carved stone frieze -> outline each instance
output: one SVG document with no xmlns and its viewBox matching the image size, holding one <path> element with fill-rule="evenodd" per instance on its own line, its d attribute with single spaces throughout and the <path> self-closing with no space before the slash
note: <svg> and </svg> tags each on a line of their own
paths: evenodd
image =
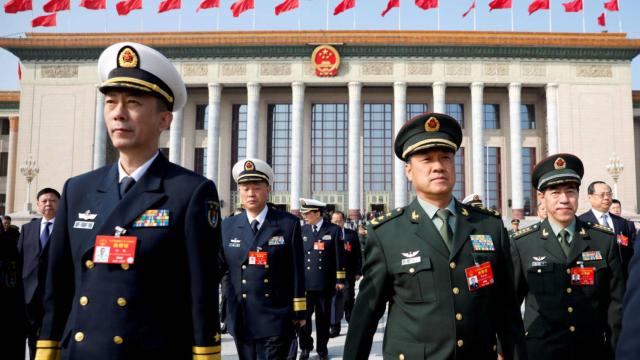
<svg viewBox="0 0 640 360">
<path fill-rule="evenodd" d="M 576 76 L 579 77 L 604 78 L 609 78 L 613 77 L 612 69 L 611 65 L 603 64 L 590 64 L 588 65 L 578 65 L 576 68 Z"/>
<path fill-rule="evenodd" d="M 291 64 L 285 63 L 261 63 L 260 66 L 260 76 L 287 76 L 291 75 Z"/>
<path fill-rule="evenodd" d="M 207 76 L 208 74 L 208 66 L 205 64 L 192 63 L 188 63 L 183 65 L 183 76 L 188 77 L 203 76 Z"/>
<path fill-rule="evenodd" d="M 446 75 L 451 76 L 470 76 L 471 74 L 471 65 L 466 63 L 451 63 L 446 65 Z"/>
<path fill-rule="evenodd" d="M 40 69 L 40 74 L 42 78 L 78 78 L 78 65 L 43 65 Z"/>
<path fill-rule="evenodd" d="M 231 76 L 242 76 L 246 75 L 246 64 L 226 63 L 220 65 L 221 69 L 221 75 L 230 77 Z"/>
<path fill-rule="evenodd" d="M 387 75 L 393 75 L 393 62 L 372 62 L 370 63 L 364 63 L 362 66 L 362 75 L 372 75 L 376 76 Z"/>
<path fill-rule="evenodd" d="M 509 65 L 506 63 L 485 63 L 483 67 L 483 71 L 484 75 L 489 76 L 508 76 L 509 74 Z"/>
<path fill-rule="evenodd" d="M 525 63 L 527 64 L 522 64 L 521 69 L 522 76 L 531 77 L 542 77 L 546 76 L 547 70 L 545 65 L 539 64 L 529 63 Z"/>
<path fill-rule="evenodd" d="M 407 74 L 410 75 L 431 75 L 432 73 L 432 64 L 430 63 L 416 62 L 409 62 L 407 68 Z"/>
</svg>

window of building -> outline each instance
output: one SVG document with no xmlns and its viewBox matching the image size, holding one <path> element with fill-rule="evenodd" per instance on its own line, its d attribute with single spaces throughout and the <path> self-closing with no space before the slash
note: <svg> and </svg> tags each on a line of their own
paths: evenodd
<svg viewBox="0 0 640 360">
<path fill-rule="evenodd" d="M 364 191 L 390 191 L 392 186 L 392 162 L 394 157 L 392 153 L 392 104 L 364 104 L 363 111 L 364 128 L 363 137 L 363 181 Z"/>
<path fill-rule="evenodd" d="M 270 104 L 268 107 L 268 140 L 269 148 L 267 162 L 272 166 L 275 176 L 272 187 L 273 191 L 289 191 L 290 176 L 291 118 L 291 104 Z"/>
<path fill-rule="evenodd" d="M 194 168 L 193 166 L 194 172 L 195 172 L 201 175 L 206 176 L 207 166 L 207 155 L 206 148 L 195 148 L 194 151 Z"/>
<path fill-rule="evenodd" d="M 0 135 L 9 135 L 10 131 L 10 121 L 8 117 L 0 117 Z"/>
<path fill-rule="evenodd" d="M 500 165 L 501 167 L 500 151 L 500 147 L 484 147 L 485 157 L 485 169 L 486 193 L 484 205 L 488 208 L 500 211 L 501 207 L 501 178 Z"/>
<path fill-rule="evenodd" d="M 453 193 L 456 199 L 460 200 L 464 199 L 465 195 L 465 156 L 464 158 L 465 151 L 464 147 L 460 147 L 455 156 L 455 165 L 456 181 L 454 186 Z"/>
<path fill-rule="evenodd" d="M 1 152 L 0 155 L 0 177 L 6 177 L 8 172 L 8 152 Z"/>
<path fill-rule="evenodd" d="M 536 129 L 535 116 L 535 108 L 533 104 L 521 104 L 521 129 L 525 130 L 532 129 L 530 130 Z"/>
<path fill-rule="evenodd" d="M 247 105 L 243 104 L 234 104 L 232 107 L 232 138 L 231 161 L 232 167 L 240 159 L 246 158 L 247 114 Z M 233 179 L 230 171 L 229 173 L 231 180 L 231 188 L 234 192 L 237 188 L 237 185 Z"/>
<path fill-rule="evenodd" d="M 208 128 L 208 105 L 202 104 L 200 104 L 196 106 L 196 115 L 195 130 L 207 130 Z"/>
<path fill-rule="evenodd" d="M 532 170 L 536 163 L 536 159 L 535 155 L 536 151 L 536 147 L 522 147 L 523 184 L 524 210 L 525 215 L 534 215 L 537 203 L 536 190 L 532 187 L 531 176 Z"/>
<path fill-rule="evenodd" d="M 500 124 L 499 111 L 500 109 L 498 104 L 484 104 L 483 109 L 484 107 L 484 119 L 485 129 L 500 129 Z"/>
<path fill-rule="evenodd" d="M 418 115 L 428 112 L 428 105 L 426 104 L 414 103 L 407 103 L 406 106 L 407 118 L 405 122 L 409 120 Z"/>
<path fill-rule="evenodd" d="M 463 104 L 455 103 L 449 103 L 445 104 L 445 113 L 459 121 L 461 127 L 464 128 L 464 106 Z"/>
<path fill-rule="evenodd" d="M 348 140 L 348 104 L 312 104 L 312 191 L 346 191 L 348 180 L 347 162 Z"/>
</svg>

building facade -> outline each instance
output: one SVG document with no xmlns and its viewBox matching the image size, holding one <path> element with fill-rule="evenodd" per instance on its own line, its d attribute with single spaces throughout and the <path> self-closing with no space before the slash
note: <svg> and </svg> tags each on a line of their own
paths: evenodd
<svg viewBox="0 0 640 360">
<path fill-rule="evenodd" d="M 591 34 L 404 31 L 306 31 L 298 32 L 149 33 L 137 34 L 30 34 L 20 39 L 0 39 L 0 45 L 21 58 L 23 73 L 16 161 L 20 164 L 31 155 L 41 168 L 33 187 L 53 186 L 60 189 L 67 178 L 115 161 L 117 155 L 109 143 L 102 117 L 102 96 L 97 90 L 97 57 L 110 44 L 128 39 L 155 47 L 172 59 L 188 86 L 188 102 L 184 109 L 175 113 L 171 129 L 161 137 L 162 150 L 174 162 L 214 179 L 218 187 L 225 215 L 233 211 L 239 202 L 230 169 L 242 156 L 259 157 L 271 163 L 276 173 L 272 201 L 291 212 L 299 209 L 298 197 L 316 197 L 355 217 L 373 210 L 382 211 L 407 204 L 414 195 L 404 175 L 404 164 L 393 156 L 392 146 L 395 133 L 407 119 L 427 111 L 446 112 L 460 121 L 464 134 L 456 165 L 456 197 L 460 199 L 473 192 L 481 194 L 486 206 L 502 211 L 508 217 L 523 217 L 535 212 L 535 194 L 530 183 L 531 166 L 549 154 L 570 151 L 585 160 L 585 183 L 598 179 L 613 182 L 605 167 L 614 152 L 625 166 L 616 186 L 626 212 L 637 213 L 639 188 L 637 178 L 639 119 L 632 94 L 630 61 L 640 52 L 640 40 L 627 39 L 625 34 Z M 8 211 L 16 210 L 25 202 L 26 182 L 19 174 L 12 181 L 15 195 L 7 205 Z M 580 207 L 588 207 L 585 190 Z"/>
</svg>

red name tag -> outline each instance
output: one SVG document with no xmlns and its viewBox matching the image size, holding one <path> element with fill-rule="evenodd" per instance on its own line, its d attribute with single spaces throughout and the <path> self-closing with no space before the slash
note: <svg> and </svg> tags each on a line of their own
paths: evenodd
<svg viewBox="0 0 640 360">
<path fill-rule="evenodd" d="M 469 291 L 475 291 L 479 289 L 490 285 L 494 283 L 494 278 L 492 270 L 491 263 L 487 261 L 487 262 L 474 266 L 465 269 L 465 272 L 467 279 Z"/>
<path fill-rule="evenodd" d="M 118 264 L 134 264 L 136 247 L 137 241 L 137 237 L 133 236 L 122 236 L 118 237 L 114 236 L 99 235 L 96 238 L 93 261 L 95 263 Z"/>
<path fill-rule="evenodd" d="M 317 241 L 315 242 L 314 243 L 314 250 L 323 250 L 325 249 L 325 245 L 323 241 Z"/>
<path fill-rule="evenodd" d="M 263 266 L 268 264 L 267 260 L 268 258 L 268 254 L 267 252 L 255 251 L 250 251 L 249 254 L 249 264 L 252 265 L 261 265 Z"/>
<path fill-rule="evenodd" d="M 571 284 L 573 285 L 590 286 L 594 285 L 595 277 L 594 278 L 595 271 L 595 267 L 572 267 L 571 270 Z"/>
<path fill-rule="evenodd" d="M 345 244 L 345 251 L 350 252 L 351 252 L 352 248 L 352 247 L 351 243 L 347 242 Z"/>
<path fill-rule="evenodd" d="M 628 237 L 622 234 L 618 234 L 617 236 L 617 240 L 619 244 L 623 246 L 627 246 L 629 245 L 629 241 Z"/>
</svg>

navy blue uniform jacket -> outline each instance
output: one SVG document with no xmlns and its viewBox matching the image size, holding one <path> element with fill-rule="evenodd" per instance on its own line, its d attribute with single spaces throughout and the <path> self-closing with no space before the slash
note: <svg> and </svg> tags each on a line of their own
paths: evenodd
<svg viewBox="0 0 640 360">
<path fill-rule="evenodd" d="M 342 233 L 341 228 L 336 225 L 324 220 L 316 236 L 313 233 L 312 226 L 307 224 L 302 227 L 302 231 L 305 260 L 305 273 L 306 287 L 307 291 L 335 291 L 335 287 L 336 283 L 344 283 L 346 275 L 344 256 L 344 244 L 342 240 Z M 319 247 L 314 248 L 314 243 L 322 243 L 325 250 L 318 250 Z"/>
<path fill-rule="evenodd" d="M 229 270 L 229 285 L 227 289 L 227 323 L 228 331 L 235 337 L 246 340 L 277 336 L 285 334 L 293 329 L 293 320 L 304 319 L 306 307 L 301 233 L 299 220 L 295 216 L 275 209 L 269 208 L 264 222 L 255 236 L 245 213 L 225 219 L 222 226 L 222 245 L 220 249 L 220 262 L 223 272 Z M 259 250 L 267 253 L 267 265 L 253 265 L 249 263 L 249 252 Z"/>
<path fill-rule="evenodd" d="M 45 314 L 38 347 L 62 347 L 62 359 L 112 360 L 117 359 L 192 359 L 194 351 L 204 354 L 201 359 L 219 358 L 218 274 L 217 255 L 220 234 L 218 197 L 214 183 L 169 161 L 160 153 L 147 171 L 121 200 L 119 194 L 117 163 L 70 179 L 65 184 L 50 242 L 50 254 L 45 296 Z M 131 265 L 97 264 L 92 262 L 96 235 L 113 235 L 116 225 L 127 229 L 126 236 L 137 236 L 135 263 Z M 169 212 L 168 226 L 133 227 L 134 221 L 146 211 L 166 208 Z M 82 228 L 77 224 L 87 211 L 96 215 L 91 229 Z"/>
</svg>

